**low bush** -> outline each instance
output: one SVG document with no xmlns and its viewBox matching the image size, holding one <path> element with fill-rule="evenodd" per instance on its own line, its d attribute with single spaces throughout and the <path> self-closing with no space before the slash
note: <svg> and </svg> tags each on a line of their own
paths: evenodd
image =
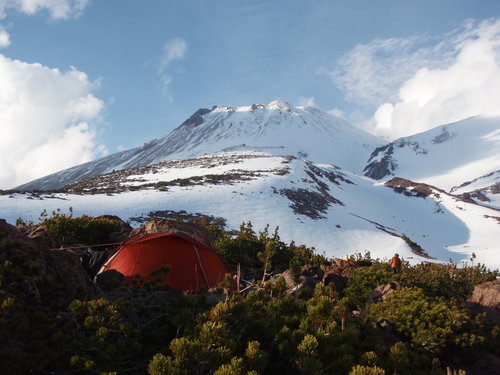
<svg viewBox="0 0 500 375">
<path fill-rule="evenodd" d="M 350 278 L 347 286 L 344 292 L 348 300 L 351 307 L 361 310 L 364 309 L 366 302 L 373 291 L 377 286 L 385 284 L 395 279 L 395 274 L 390 273 L 388 264 L 376 262 L 371 266 L 367 267 L 360 267 L 353 270 L 350 274 Z"/>
<path fill-rule="evenodd" d="M 168 292 L 146 284 L 136 288 L 122 288 L 100 298 L 86 300 L 79 296 L 70 304 L 54 304 L 50 297 L 61 293 L 60 283 L 49 281 L 32 263 L 34 248 L 23 249 L 21 244 L 6 244 L 7 233 L 0 237 L 0 361 L 4 374 L 45 373 L 97 373 L 212 375 L 238 374 L 257 375 L 284 373 L 291 375 L 314 374 L 369 375 L 394 374 L 405 375 L 444 374 L 447 365 L 459 372 L 461 360 L 499 354 L 500 326 L 482 321 L 482 315 L 472 319 L 462 308 L 463 301 L 475 285 L 492 279 L 497 274 L 479 266 L 460 269 L 453 265 L 404 265 L 401 274 L 390 273 L 386 264 L 364 257 L 351 272 L 344 295 L 339 295 L 333 286 L 318 283 L 311 293 L 294 296 L 287 294 L 281 281 L 268 290 L 262 285 L 244 294 L 237 293 L 168 297 Z M 208 224 L 216 234 L 223 254 L 243 267 L 266 266 L 275 272 L 292 264 L 299 268 L 304 264 L 321 264 L 328 261 L 309 248 L 282 243 L 276 230 L 272 235 L 266 230 L 256 234 L 250 223 L 243 224 L 238 232 L 229 234 L 212 222 Z M 91 242 L 94 234 L 85 232 L 94 227 L 84 224 L 97 219 L 86 217 L 82 219 L 57 213 L 46 220 L 61 231 L 67 224 L 68 231 L 60 243 Z M 376 303 L 367 308 L 365 304 L 373 288 L 391 281 L 399 281 L 403 286 L 397 289 L 383 302 Z M 379 318 L 384 318 L 390 326 L 385 331 L 376 327 Z M 160 281 L 167 269 L 160 269 L 156 275 Z M 102 233 L 116 229 L 105 225 Z M 353 316 L 353 308 L 362 311 Z M 68 239 L 73 230 L 75 239 Z"/>
<path fill-rule="evenodd" d="M 65 214 L 58 211 L 53 212 L 50 217 L 45 216 L 39 223 L 47 227 L 49 235 L 55 246 L 68 246 L 74 244 L 83 244 L 87 245 L 102 244 L 109 241 L 109 235 L 114 232 L 119 231 L 121 225 L 118 221 L 106 218 L 95 218 L 87 215 L 83 215 L 79 217 L 73 217 L 71 209 L 69 214 Z"/>
<path fill-rule="evenodd" d="M 415 287 L 403 287 L 394 291 L 387 300 L 370 306 L 369 315 L 375 321 L 381 318 L 387 319 L 392 323 L 397 334 L 414 348 L 437 354 L 457 348 L 471 348 L 486 341 L 485 337 L 481 335 L 479 327 L 468 315 L 465 310 L 461 309 L 452 301 L 447 301 L 441 297 L 427 297 L 422 289 Z"/>
</svg>

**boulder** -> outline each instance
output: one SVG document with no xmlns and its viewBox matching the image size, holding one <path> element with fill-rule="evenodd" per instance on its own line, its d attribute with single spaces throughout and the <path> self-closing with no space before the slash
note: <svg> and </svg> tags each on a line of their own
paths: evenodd
<svg viewBox="0 0 500 375">
<path fill-rule="evenodd" d="M 378 320 L 377 318 L 376 324 L 377 328 L 384 330 L 389 330 L 394 331 L 393 324 L 390 320 L 383 318 L 379 318 Z"/>
<path fill-rule="evenodd" d="M 152 219 L 138 230 L 133 233 L 152 233 L 166 231 L 176 231 L 187 234 L 195 238 L 199 241 L 211 246 L 215 238 L 206 228 L 201 225 L 194 223 L 180 222 L 171 220 L 163 219 Z"/>
<path fill-rule="evenodd" d="M 108 270 L 100 273 L 96 275 L 95 280 L 96 283 L 102 291 L 109 291 L 121 286 L 124 280 L 124 275 L 118 271 L 111 269 L 113 270 Z"/>
<path fill-rule="evenodd" d="M 13 293 L 31 303 L 49 303 L 64 307 L 74 299 L 87 299 L 95 297 L 98 293 L 90 278 L 84 270 L 78 256 L 71 251 L 61 250 L 51 250 L 45 234 L 47 230 L 39 227 L 32 231 L 16 228 L 0 218 L 0 264 L 11 264 L 14 269 L 21 273 L 23 283 L 14 281 L 5 284 Z"/>
<path fill-rule="evenodd" d="M 340 294 L 346 288 L 347 284 L 347 278 L 341 276 L 335 273 L 332 272 L 324 275 L 323 281 L 325 285 L 333 284 L 334 287 L 336 291 Z"/>
<path fill-rule="evenodd" d="M 119 230 L 116 232 L 110 233 L 109 237 L 109 241 L 113 243 L 123 242 L 130 238 L 131 233 L 133 229 L 129 224 L 117 216 L 113 215 L 102 215 L 95 218 L 98 219 L 107 219 L 119 222 L 120 226 Z"/>
<path fill-rule="evenodd" d="M 319 281 L 321 281 L 323 278 L 325 272 L 319 267 L 315 266 L 308 265 L 304 265 L 301 270 L 302 272 L 302 276 L 309 277 L 310 277 Z"/>
<path fill-rule="evenodd" d="M 390 283 L 383 285 L 378 286 L 372 293 L 369 298 L 367 304 L 370 305 L 376 303 L 385 301 L 396 289 L 400 287 L 400 284 L 397 282 L 390 282 Z"/>
<path fill-rule="evenodd" d="M 329 265 L 322 265 L 321 268 L 325 273 L 325 275 L 328 274 L 333 273 L 345 278 L 349 277 L 352 270 L 359 266 L 353 261 L 349 259 L 348 260 L 337 258 Z"/>
<path fill-rule="evenodd" d="M 307 290 L 313 291 L 314 290 L 316 285 L 319 281 L 311 277 L 306 277 L 302 276 L 301 279 L 302 281 L 296 286 L 288 292 L 289 294 L 297 296 L 298 295 Z"/>
<path fill-rule="evenodd" d="M 376 328 L 382 331 L 385 338 L 388 342 L 392 342 L 394 343 L 400 341 L 396 332 L 393 322 L 385 318 L 382 317 L 377 319 L 376 324 Z"/>
<path fill-rule="evenodd" d="M 290 268 L 279 275 L 275 278 L 277 280 L 280 276 L 284 278 L 286 285 L 287 290 L 289 290 L 293 289 L 296 285 L 297 284 L 294 277 L 294 273 Z"/>
<path fill-rule="evenodd" d="M 500 323 L 500 279 L 485 283 L 475 286 L 471 297 L 467 300 L 466 304 L 467 308 L 472 315 L 475 315 L 479 313 L 486 313 L 486 317 L 490 320 L 496 323 Z"/>
<path fill-rule="evenodd" d="M 25 225 L 21 225 L 16 227 L 19 231 L 30 239 L 34 241 L 39 246 L 47 249 L 53 247 L 52 241 L 50 238 L 47 227 L 44 225 L 31 226 Z"/>
</svg>

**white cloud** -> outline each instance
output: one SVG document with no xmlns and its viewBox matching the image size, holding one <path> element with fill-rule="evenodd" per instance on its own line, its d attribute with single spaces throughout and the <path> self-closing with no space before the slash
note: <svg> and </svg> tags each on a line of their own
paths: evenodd
<svg viewBox="0 0 500 375">
<path fill-rule="evenodd" d="M 345 115 L 343 111 L 338 108 L 335 108 L 327 112 L 335 116 L 340 118 L 345 119 Z"/>
<path fill-rule="evenodd" d="M 498 99 L 500 95 L 500 20 L 488 20 L 480 23 L 467 22 L 459 29 L 433 39 L 426 37 L 414 37 L 406 39 L 377 40 L 365 45 L 359 45 L 340 60 L 340 68 L 333 72 L 327 72 L 350 99 L 356 99 L 376 107 L 375 113 L 372 119 L 363 123 L 366 128 L 378 135 L 393 138 L 409 135 L 424 131 L 439 125 L 460 120 L 474 115 L 500 115 L 500 107 Z"/>
<path fill-rule="evenodd" d="M 316 107 L 315 98 L 313 97 L 304 97 L 300 96 L 296 101 L 298 106 L 315 107 Z"/>
<path fill-rule="evenodd" d="M 11 42 L 10 41 L 10 36 L 7 31 L 0 26 L 0 48 L 5 48 L 9 46 Z"/>
<path fill-rule="evenodd" d="M 187 52 L 187 44 L 185 40 L 181 38 L 175 38 L 170 40 L 165 44 L 163 48 L 163 52 L 160 63 L 160 70 L 166 69 L 171 62 L 175 60 L 180 60 L 184 58 Z"/>
<path fill-rule="evenodd" d="M 96 83 L 91 82 L 85 74 L 73 68 L 63 73 L 57 69 L 51 69 L 40 64 L 30 64 L 0 55 L 0 121 L 2 133 L 0 140 L 0 188 L 11 188 L 31 180 L 92 159 L 107 152 L 102 146 L 96 144 L 96 125 L 104 103 L 91 93 L 96 89 Z"/>
<path fill-rule="evenodd" d="M 171 93 L 169 87 L 173 80 L 172 75 L 168 71 L 171 63 L 177 60 L 181 60 L 185 58 L 188 48 L 187 42 L 181 38 L 175 38 L 166 42 L 163 49 L 159 64 L 158 73 L 161 79 L 162 90 L 168 101 L 172 103 L 173 98 Z"/>
<path fill-rule="evenodd" d="M 45 11 L 54 19 L 63 19 L 78 18 L 91 0 L 0 0 L 0 20 L 7 18 L 7 11 L 13 10 L 30 15 L 33 15 L 39 12 Z M 0 48 L 7 48 L 11 43 L 9 33 L 0 24 Z"/>
<path fill-rule="evenodd" d="M 6 18 L 7 10 L 11 9 L 30 15 L 43 11 L 47 11 L 50 16 L 55 19 L 65 19 L 76 18 L 80 16 L 87 5 L 89 4 L 90 0 L 0 0 L 0 18 Z"/>
<path fill-rule="evenodd" d="M 471 32 L 466 34 L 458 47 L 458 53 L 453 62 L 445 68 L 432 68 L 423 67 L 401 85 L 398 92 L 398 100 L 393 103 L 385 103 L 378 108 L 374 116 L 375 126 L 374 130 L 377 134 L 390 136 L 395 138 L 412 134 L 430 129 L 438 125 L 461 120 L 465 118 L 478 115 L 493 116 L 500 116 L 500 20 L 483 22 Z"/>
<path fill-rule="evenodd" d="M 447 41 L 436 40 L 428 36 L 415 36 L 408 38 L 377 39 L 367 44 L 359 44 L 338 60 L 338 66 L 332 70 L 322 68 L 318 70 L 318 74 L 327 74 L 341 90 L 345 92 L 348 99 L 368 105 L 379 105 L 386 101 L 396 99 L 398 89 L 403 81 L 408 79 L 420 68 L 424 66 L 431 68 L 444 66 L 451 61 L 457 42 L 453 37 L 447 34 Z"/>
</svg>

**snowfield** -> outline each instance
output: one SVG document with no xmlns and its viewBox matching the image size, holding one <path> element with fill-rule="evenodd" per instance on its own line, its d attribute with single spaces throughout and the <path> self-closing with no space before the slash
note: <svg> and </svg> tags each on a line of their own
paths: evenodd
<svg viewBox="0 0 500 375">
<path fill-rule="evenodd" d="M 123 191 L 119 193 L 75 194 L 14 194 L 0 196 L 0 217 L 14 224 L 17 218 L 36 221 L 43 210 L 50 212 L 57 209 L 67 212 L 71 206 L 75 215 L 87 214 L 91 215 L 114 214 L 138 227 L 140 218 L 145 219 L 160 211 L 183 211 L 225 218 L 228 229 L 237 229 L 243 221 L 251 221 L 257 231 L 269 224 L 272 229 L 278 225 L 281 239 L 315 247 L 317 251 L 331 257 L 341 257 L 358 252 L 369 251 L 373 257 L 389 258 L 396 252 L 413 264 L 423 261 L 442 262 L 453 261 L 459 264 L 469 261 L 473 252 L 476 256 L 475 262 L 483 263 L 492 268 L 500 268 L 500 211 L 468 202 L 430 186 L 430 193 L 427 197 L 412 187 L 389 186 L 327 164 L 315 164 L 300 158 L 239 151 L 214 154 L 178 163 L 177 168 L 169 164 L 143 174 L 127 174 L 116 172 L 110 176 L 122 187 L 133 186 L 136 191 Z M 429 256 L 415 254 L 403 239 L 403 235 L 421 247 Z M 167 189 L 159 190 L 153 185 L 165 181 Z"/>
</svg>

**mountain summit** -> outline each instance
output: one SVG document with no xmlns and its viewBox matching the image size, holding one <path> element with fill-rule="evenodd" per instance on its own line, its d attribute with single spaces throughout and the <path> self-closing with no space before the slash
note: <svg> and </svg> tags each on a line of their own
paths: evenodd
<svg viewBox="0 0 500 375">
<path fill-rule="evenodd" d="M 20 186 L 16 189 L 25 190 L 47 190 L 59 188 L 69 183 L 116 170 L 149 165 L 168 160 L 193 158 L 216 152 L 229 150 L 262 151 L 275 155 L 290 155 L 323 163 L 333 163 L 343 168 L 360 174 L 373 149 L 383 143 L 380 139 L 348 124 L 345 120 L 311 107 L 293 106 L 283 101 L 274 101 L 265 105 L 257 104 L 241 107 L 215 106 L 211 109 L 201 108 L 174 130 L 164 137 L 150 141 L 136 148 L 120 152 L 49 175 Z"/>
</svg>

